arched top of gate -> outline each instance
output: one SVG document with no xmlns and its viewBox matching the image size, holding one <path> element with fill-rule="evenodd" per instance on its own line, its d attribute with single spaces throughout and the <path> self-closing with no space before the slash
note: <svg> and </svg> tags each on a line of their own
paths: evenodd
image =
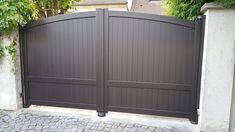
<svg viewBox="0 0 235 132">
<path fill-rule="evenodd" d="M 177 25 L 189 28 L 195 28 L 195 22 L 190 21 L 176 18 L 177 17 L 172 17 L 160 15 L 151 14 L 143 13 L 132 12 L 120 11 L 109 11 L 106 9 L 99 9 L 96 11 L 85 12 L 69 14 L 61 15 L 45 18 L 41 20 L 33 21 L 27 24 L 23 29 L 29 29 L 38 26 L 46 24 L 69 20 L 75 19 L 90 18 L 95 18 L 97 14 L 98 10 L 102 10 L 108 14 L 108 17 L 115 17 L 126 18 L 139 19 L 153 21 L 164 23 L 172 24 L 173 25 Z"/>
<path fill-rule="evenodd" d="M 79 13 L 67 14 L 54 16 L 45 18 L 40 20 L 34 21 L 31 22 L 27 24 L 24 28 L 24 29 L 28 29 L 38 26 L 51 23 L 55 23 L 56 22 L 70 20 L 75 19 L 90 18 L 96 17 L 96 11 L 91 11 L 87 12 L 83 12 Z"/>
<path fill-rule="evenodd" d="M 195 28 L 195 22 L 181 19 L 175 17 L 159 15 L 144 13 L 131 12 L 117 11 L 109 11 L 108 13 L 110 18 L 111 17 L 116 17 L 127 18 L 138 19 L 154 21 L 165 23 L 169 23 L 170 24 L 182 26 L 190 28 Z"/>
</svg>

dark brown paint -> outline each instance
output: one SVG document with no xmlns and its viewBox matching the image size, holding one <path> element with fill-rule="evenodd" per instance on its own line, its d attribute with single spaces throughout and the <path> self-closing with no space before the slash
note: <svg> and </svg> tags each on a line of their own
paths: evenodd
<svg viewBox="0 0 235 132">
<path fill-rule="evenodd" d="M 195 22 L 191 22 L 170 17 L 148 14 L 114 11 L 109 11 L 106 9 L 99 9 L 96 11 L 52 17 L 30 23 L 21 30 L 21 46 L 22 54 L 21 59 L 24 99 L 24 106 L 26 107 L 32 104 L 41 105 L 94 109 L 103 113 L 110 111 L 128 112 L 188 118 L 192 121 L 197 122 L 197 111 L 199 103 L 200 82 L 203 35 L 204 17 Z"/>
</svg>

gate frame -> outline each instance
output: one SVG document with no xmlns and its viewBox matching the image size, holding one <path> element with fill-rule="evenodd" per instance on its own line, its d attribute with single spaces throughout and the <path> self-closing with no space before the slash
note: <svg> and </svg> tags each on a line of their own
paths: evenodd
<svg viewBox="0 0 235 132">
<path fill-rule="evenodd" d="M 26 87 L 29 87 L 28 86 L 28 85 L 26 86 L 27 82 L 26 84 L 26 78 L 25 80 L 26 75 L 27 65 L 25 65 L 26 61 L 26 59 L 24 59 L 25 52 L 24 49 L 26 47 L 25 40 L 23 36 L 24 36 L 23 33 L 24 28 L 23 27 L 19 27 L 19 41 L 20 47 L 19 45 L 20 55 L 20 59 L 21 75 L 21 81 L 22 91 L 21 95 L 23 104 L 23 108 L 28 108 L 30 105 L 28 99 L 29 101 L 29 96 L 28 98 L 29 93 Z"/>
<path fill-rule="evenodd" d="M 200 16 L 198 16 L 198 18 L 195 22 L 195 41 L 194 41 L 196 48 L 195 46 L 194 50 L 198 49 L 199 52 L 197 53 L 194 51 L 196 55 L 194 55 L 196 61 L 194 62 L 195 64 L 194 68 L 195 72 L 193 73 L 197 74 L 192 77 L 197 81 L 194 81 L 194 90 L 196 90 L 192 93 L 195 93 L 194 96 L 193 100 L 194 104 L 192 113 L 189 119 L 192 124 L 198 124 L 198 119 L 199 113 L 198 111 L 200 103 L 200 95 L 201 83 L 202 65 L 204 41 L 205 28 L 205 24 L 206 16 L 204 15 Z"/>
</svg>

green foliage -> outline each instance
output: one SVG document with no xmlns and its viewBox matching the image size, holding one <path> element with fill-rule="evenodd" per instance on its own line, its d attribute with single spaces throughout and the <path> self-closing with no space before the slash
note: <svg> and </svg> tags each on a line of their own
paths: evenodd
<svg viewBox="0 0 235 132">
<path fill-rule="evenodd" d="M 35 3 L 30 0 L 0 0 L 0 36 L 11 33 L 14 30 L 19 26 L 23 26 L 29 21 L 36 18 L 37 11 L 35 5 L 33 4 Z"/>
<path fill-rule="evenodd" d="M 12 72 L 15 72 L 16 66 L 16 52 L 17 54 L 16 47 L 16 42 L 14 39 L 12 43 L 11 43 L 7 46 L 5 48 L 7 52 L 10 56 L 11 58 Z"/>
<path fill-rule="evenodd" d="M 68 9 L 72 8 L 72 4 L 75 2 L 78 2 L 82 0 L 34 0 L 35 4 L 36 4 L 37 8 L 39 11 L 38 16 L 39 18 L 43 18 L 57 15 L 61 14 L 65 14 L 68 10 Z"/>
<path fill-rule="evenodd" d="M 0 0 L 0 37 L 2 36 L 11 34 L 14 30 L 18 28 L 18 26 L 24 26 L 28 21 L 33 20 L 38 18 L 38 16 L 42 18 L 45 17 L 57 15 L 66 13 L 68 9 L 72 8 L 72 4 L 76 1 L 81 1 L 79 0 Z M 9 38 L 11 42 L 8 46 L 4 47 L 0 45 L 0 60 L 5 54 L 5 53 L 10 56 L 12 67 L 12 71 L 15 72 L 16 64 L 16 41 Z"/>
<path fill-rule="evenodd" d="M 219 4 L 223 5 L 225 7 L 230 8 L 234 8 L 235 10 L 235 0 L 215 0 L 215 2 L 217 2 Z"/>
<path fill-rule="evenodd" d="M 208 2 L 215 2 L 219 4 L 226 6 L 224 7 L 228 7 L 232 8 L 235 7 L 235 0 L 162 0 L 164 7 L 167 13 L 167 15 L 174 16 L 179 17 L 177 18 L 185 19 L 193 21 L 196 20 L 198 15 L 200 15 L 200 10 L 203 5 Z"/>
<path fill-rule="evenodd" d="M 0 45 L 0 60 L 4 57 L 5 53 L 4 52 L 4 47 Z"/>
<path fill-rule="evenodd" d="M 213 1 L 211 0 L 163 0 L 164 7 L 165 11 L 166 9 L 167 15 L 174 16 L 178 17 L 179 18 L 190 20 L 196 20 L 198 15 L 200 14 L 200 9 L 204 3 Z"/>
<path fill-rule="evenodd" d="M 0 64 L 1 62 L 1 61 L 5 54 L 4 47 L 2 44 L 2 38 L 0 36 Z"/>
<path fill-rule="evenodd" d="M 28 21 L 33 20 L 38 18 L 38 16 L 42 18 L 45 17 L 57 15 L 66 13 L 68 9 L 72 7 L 73 2 L 77 1 L 81 1 L 79 0 L 0 0 L 0 37 L 3 36 L 11 34 L 12 32 L 18 28 L 18 26 L 24 26 Z M 16 44 L 15 37 L 13 41 L 9 38 L 10 41 L 12 41 L 9 45 L 4 48 L 4 47 L 0 45 L 0 59 L 6 54 L 10 56 L 10 61 L 12 65 L 12 71 L 15 72 L 16 64 Z"/>
</svg>

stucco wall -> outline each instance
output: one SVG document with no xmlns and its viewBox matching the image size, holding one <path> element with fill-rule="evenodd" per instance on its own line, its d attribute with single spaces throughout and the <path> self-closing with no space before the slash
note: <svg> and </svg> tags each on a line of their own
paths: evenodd
<svg viewBox="0 0 235 132">
<path fill-rule="evenodd" d="M 21 107 L 22 107 L 22 100 L 20 96 L 21 90 L 21 84 L 20 65 L 19 46 L 19 42 L 17 39 L 17 47 L 16 45 L 17 53 L 17 62 L 16 73 L 13 73 L 11 70 L 12 66 L 10 63 L 10 56 L 8 55 L 3 58 L 0 62 L 0 109 L 11 110 L 15 110 Z M 9 39 L 13 39 L 13 37 L 16 37 L 18 40 L 18 32 L 16 31 L 9 37 L 2 37 L 0 43 L 4 46 L 8 45 L 10 43 Z"/>
<path fill-rule="evenodd" d="M 162 15 L 166 13 L 165 12 L 162 7 L 161 2 L 161 1 L 150 2 L 149 0 L 133 0 L 132 4 L 131 11 L 136 12 L 150 13 L 154 14 L 158 14 Z"/>
<path fill-rule="evenodd" d="M 202 11 L 205 12 L 206 18 L 205 32 L 204 49 L 203 61 L 202 72 L 201 95 L 200 102 L 200 113 L 199 122 L 201 131 L 206 132 L 228 132 L 229 128 L 230 118 L 231 103 L 232 97 L 233 79 L 234 73 L 235 49 L 235 44 L 234 46 L 235 38 L 235 10 L 231 10 L 208 6 Z"/>
</svg>

